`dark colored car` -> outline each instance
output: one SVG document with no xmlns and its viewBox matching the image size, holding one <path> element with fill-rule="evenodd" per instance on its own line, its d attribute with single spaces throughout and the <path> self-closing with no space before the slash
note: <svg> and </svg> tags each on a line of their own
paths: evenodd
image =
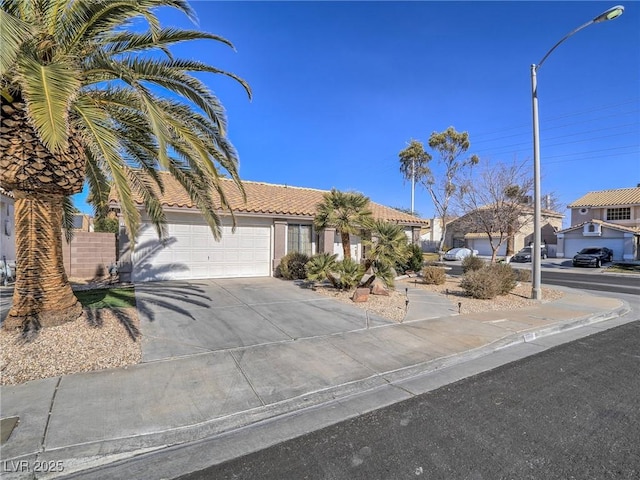
<svg viewBox="0 0 640 480">
<path fill-rule="evenodd" d="M 523 263 L 532 261 L 532 257 L 533 247 L 525 247 L 517 253 L 512 257 L 511 262 L 518 262 Z M 541 245 L 541 258 L 546 259 L 548 255 L 548 250 L 546 245 Z"/>
<path fill-rule="evenodd" d="M 574 256 L 572 262 L 573 266 L 591 266 L 596 268 L 600 267 L 603 262 L 611 262 L 613 258 L 613 252 L 611 249 L 604 247 L 588 247 L 583 249 Z"/>
</svg>

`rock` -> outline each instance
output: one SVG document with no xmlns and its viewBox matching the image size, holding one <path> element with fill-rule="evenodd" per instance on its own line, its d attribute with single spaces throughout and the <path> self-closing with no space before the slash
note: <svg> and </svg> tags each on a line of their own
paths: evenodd
<svg viewBox="0 0 640 480">
<path fill-rule="evenodd" d="M 370 288 L 357 288 L 354 293 L 352 299 L 354 302 L 359 303 L 367 302 L 370 290 L 368 289 Z"/>
<path fill-rule="evenodd" d="M 371 288 L 371 294 L 375 295 L 388 296 L 390 295 L 388 289 L 382 282 L 374 281 L 374 282 Z"/>
</svg>

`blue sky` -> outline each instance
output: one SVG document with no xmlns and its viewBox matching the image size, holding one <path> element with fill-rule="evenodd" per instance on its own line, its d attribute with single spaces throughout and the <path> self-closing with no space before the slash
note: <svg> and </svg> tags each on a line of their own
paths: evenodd
<svg viewBox="0 0 640 480">
<path fill-rule="evenodd" d="M 223 76 L 202 77 L 227 108 L 230 138 L 240 154 L 240 172 L 242 179 L 323 189 L 357 190 L 384 205 L 409 208 L 412 191 L 399 172 L 398 154 L 412 137 L 427 144 L 430 133 L 452 127 L 469 133 L 472 152 L 484 162 L 532 161 L 530 67 L 567 33 L 616 4 L 612 2 L 234 2 L 197 1 L 192 4 L 199 18 L 198 28 L 224 36 L 234 43 L 236 51 L 212 42 L 193 43 L 174 50 L 178 56 L 197 59 L 238 74 L 250 83 L 254 97 L 250 102 L 239 85 Z M 625 2 L 625 14 L 615 20 L 589 26 L 562 44 L 538 71 L 542 181 L 542 192 L 555 192 L 565 205 L 589 191 L 636 186 L 640 181 L 640 2 Z M 417 186 L 415 208 L 424 218 L 435 215 L 426 190 Z M 160 16 L 165 24 L 190 28 L 189 21 L 175 14 Z"/>
</svg>

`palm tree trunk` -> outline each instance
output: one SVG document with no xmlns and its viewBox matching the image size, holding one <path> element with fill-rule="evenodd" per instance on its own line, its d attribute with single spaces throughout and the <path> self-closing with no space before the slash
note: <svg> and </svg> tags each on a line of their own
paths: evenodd
<svg viewBox="0 0 640 480">
<path fill-rule="evenodd" d="M 15 203 L 16 265 L 16 281 L 14 290 L 12 307 L 2 326 L 6 329 L 23 328 L 30 322 L 36 327 L 54 326 L 78 319 L 82 312 L 82 307 L 73 293 L 64 268 L 62 253 L 62 195 L 37 193 L 14 190 Z"/>
<path fill-rule="evenodd" d="M 349 233 L 341 232 L 341 238 L 343 249 L 343 254 L 345 259 L 347 258 L 351 258 L 350 241 L 350 237 Z"/>
</svg>

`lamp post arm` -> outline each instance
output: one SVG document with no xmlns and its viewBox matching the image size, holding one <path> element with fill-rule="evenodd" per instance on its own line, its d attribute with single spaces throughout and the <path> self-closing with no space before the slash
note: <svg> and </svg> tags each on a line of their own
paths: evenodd
<svg viewBox="0 0 640 480">
<path fill-rule="evenodd" d="M 556 48 L 565 41 L 579 31 L 589 26 L 594 23 L 594 20 L 590 20 L 590 21 L 578 27 L 566 35 L 551 48 L 544 56 L 536 66 L 536 70 L 541 67 L 543 63 Z"/>
</svg>

